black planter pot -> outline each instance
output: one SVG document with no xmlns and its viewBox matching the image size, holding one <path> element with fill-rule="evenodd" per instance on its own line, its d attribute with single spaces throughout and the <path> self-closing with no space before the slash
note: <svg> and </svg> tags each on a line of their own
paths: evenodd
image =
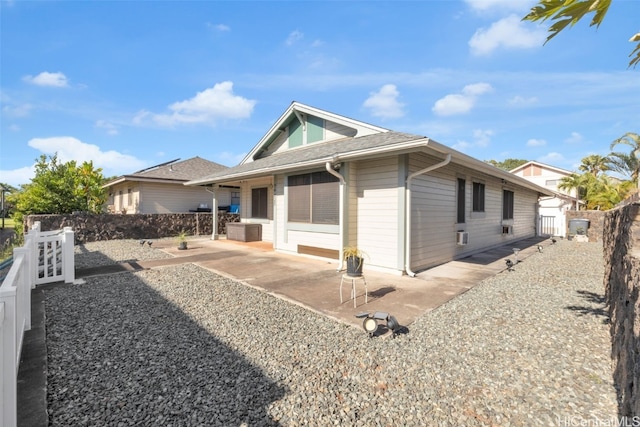
<svg viewBox="0 0 640 427">
<path fill-rule="evenodd" d="M 187 247 L 187 242 L 185 241 L 181 241 L 183 242 L 179 242 L 179 244 L 178 249 L 181 250 L 185 250 L 189 247 Z"/>
<path fill-rule="evenodd" d="M 346 257 L 347 269 L 347 276 L 357 277 L 362 276 L 363 264 L 364 260 L 360 257 Z"/>
</svg>

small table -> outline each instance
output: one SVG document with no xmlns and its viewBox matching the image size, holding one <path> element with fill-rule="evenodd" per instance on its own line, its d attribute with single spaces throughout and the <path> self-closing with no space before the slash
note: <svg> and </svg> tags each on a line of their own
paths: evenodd
<svg viewBox="0 0 640 427">
<path fill-rule="evenodd" d="M 354 309 L 356 306 L 356 290 L 355 285 L 357 280 L 362 280 L 364 284 L 365 290 L 365 304 L 369 303 L 368 302 L 368 294 L 367 283 L 364 275 L 358 276 L 351 276 L 347 274 L 343 274 L 341 279 L 340 288 L 340 301 L 342 305 L 343 300 L 342 291 L 343 283 L 347 280 L 351 280 L 351 297 L 354 303 Z"/>
</svg>

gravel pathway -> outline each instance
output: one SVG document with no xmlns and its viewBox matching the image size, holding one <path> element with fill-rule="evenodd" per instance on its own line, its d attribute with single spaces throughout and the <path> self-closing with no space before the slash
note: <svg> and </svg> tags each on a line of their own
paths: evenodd
<svg viewBox="0 0 640 427">
<path fill-rule="evenodd" d="M 560 242 L 516 265 L 513 271 L 499 274 L 435 310 L 423 315 L 398 338 L 368 338 L 364 331 L 337 322 L 190 264 L 130 273 L 88 278 L 84 284 L 55 288 L 46 292 L 48 363 L 48 407 L 51 426 L 116 425 L 180 426 L 331 425 L 390 426 L 460 425 L 513 426 L 548 425 L 586 425 L 579 422 L 611 421 L 616 414 L 616 396 L 611 377 L 609 329 L 604 303 L 602 248 L 598 243 Z M 101 250 L 114 255 L 139 243 L 109 242 L 115 248 Z"/>
<path fill-rule="evenodd" d="M 103 266 L 132 261 L 148 260 L 166 258 L 172 258 L 171 255 L 159 250 L 153 249 L 153 242 L 158 240 L 149 240 L 151 246 L 146 243 L 141 245 L 140 240 L 129 239 L 125 240 L 116 240 L 91 242 L 74 246 L 75 265 L 76 269 L 80 269 L 94 267 Z"/>
</svg>

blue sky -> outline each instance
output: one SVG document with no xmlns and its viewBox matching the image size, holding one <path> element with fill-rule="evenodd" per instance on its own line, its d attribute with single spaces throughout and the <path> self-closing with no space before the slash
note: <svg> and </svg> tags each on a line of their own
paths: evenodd
<svg viewBox="0 0 640 427">
<path fill-rule="evenodd" d="M 61 160 L 91 160 L 109 176 L 125 174 L 172 159 L 198 156 L 229 166 L 236 165 L 294 100 L 392 130 L 424 135 L 481 160 L 515 158 L 539 161 L 573 171 L 588 154 L 608 154 L 610 143 L 627 132 L 640 132 L 640 69 L 628 69 L 631 36 L 638 31 L 639 1 L 614 0 L 606 19 L 598 29 L 582 21 L 543 46 L 547 34 L 546 27 L 520 20 L 536 1 L 498 0 L 272 2 L 268 1 L 0 1 L 0 181 L 13 185 L 29 183 L 37 157 L 57 153 Z"/>
</svg>

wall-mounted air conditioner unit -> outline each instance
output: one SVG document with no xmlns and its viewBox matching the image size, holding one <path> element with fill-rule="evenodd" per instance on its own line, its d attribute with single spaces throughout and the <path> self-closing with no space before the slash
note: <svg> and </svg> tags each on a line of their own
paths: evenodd
<svg viewBox="0 0 640 427">
<path fill-rule="evenodd" d="M 460 231 L 456 233 L 456 239 L 457 245 L 466 245 L 468 244 L 469 234 L 468 232 L 464 232 Z"/>
<path fill-rule="evenodd" d="M 503 225 L 502 228 L 502 234 L 505 235 L 509 235 L 513 234 L 513 226 L 511 225 Z"/>
</svg>

